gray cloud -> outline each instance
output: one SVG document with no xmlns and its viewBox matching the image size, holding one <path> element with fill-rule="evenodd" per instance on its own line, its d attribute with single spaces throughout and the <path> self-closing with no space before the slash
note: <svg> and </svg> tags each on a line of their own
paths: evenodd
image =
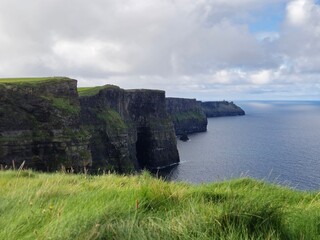
<svg viewBox="0 0 320 240">
<path fill-rule="evenodd" d="M 169 95 L 209 98 L 251 99 L 256 98 L 290 98 L 294 96 L 301 98 L 308 96 L 319 98 L 315 91 L 319 88 L 320 58 L 320 27 L 320 7 L 312 0 L 266 0 L 262 1 L 250 0 L 225 1 L 221 0 L 203 0 L 199 1 L 187 0 L 94 0 L 90 1 L 80 0 L 50 0 L 46 1 L 34 0 L 26 2 L 15 0 L 0 0 L 0 75 L 4 77 L 27 76 L 50 76 L 65 75 L 79 79 L 79 85 L 86 86 L 114 83 L 127 88 L 159 88 L 167 90 Z M 285 19 L 279 32 L 250 32 L 249 24 L 255 21 L 254 12 L 263 11 L 266 7 L 286 2 Z"/>
</svg>

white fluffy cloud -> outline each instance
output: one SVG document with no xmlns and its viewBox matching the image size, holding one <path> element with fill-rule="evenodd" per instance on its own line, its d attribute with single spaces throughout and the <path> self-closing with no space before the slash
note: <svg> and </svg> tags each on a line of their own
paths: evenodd
<svg viewBox="0 0 320 240">
<path fill-rule="evenodd" d="M 320 6 L 311 0 L 296 0 L 289 3 L 287 7 L 287 18 L 282 31 L 282 37 L 280 43 L 280 48 L 283 53 L 288 59 L 293 71 L 298 74 L 311 72 L 318 73 L 320 72 L 320 24 L 319 26 L 320 18 Z"/>
<path fill-rule="evenodd" d="M 79 86 L 86 86 L 113 83 L 128 88 L 159 88 L 167 90 L 169 95 L 196 97 L 203 99 L 211 99 L 289 98 L 318 98 L 320 63 L 320 6 L 313 0 L 235 0 L 231 1 L 217 0 L 89 0 L 49 0 L 45 1 L 37 0 L 26 1 L 10 0 L 0 0 L 0 76 L 6 77 L 25 76 L 49 76 L 64 75 L 79 79 Z M 255 13 L 280 4 L 285 4 L 283 11 L 283 22 L 279 31 L 260 30 L 253 33 L 249 25 L 255 22 Z"/>
</svg>

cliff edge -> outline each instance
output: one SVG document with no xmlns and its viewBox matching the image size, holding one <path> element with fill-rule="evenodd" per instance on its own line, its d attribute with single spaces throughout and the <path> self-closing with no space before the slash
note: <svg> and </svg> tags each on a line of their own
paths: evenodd
<svg viewBox="0 0 320 240">
<path fill-rule="evenodd" d="M 24 162 L 26 167 L 44 171 L 54 171 L 62 167 L 78 169 L 91 165 L 91 154 L 88 148 L 89 136 L 88 132 L 81 128 L 80 117 L 80 105 L 77 92 L 77 81 L 69 78 L 34 78 L 32 79 L 0 79 L 0 165 L 5 166 L 15 165 L 18 167 Z"/>
<path fill-rule="evenodd" d="M 17 168 L 23 163 L 26 168 L 45 171 L 54 171 L 64 168 L 76 171 L 81 171 L 85 168 L 89 168 L 95 171 L 104 170 L 110 170 L 122 173 L 126 173 L 142 169 L 153 169 L 162 168 L 179 163 L 179 158 L 173 126 L 165 108 L 165 92 L 156 90 L 124 90 L 116 86 L 109 85 L 98 87 L 79 89 L 80 97 L 78 96 L 77 81 L 72 79 L 61 77 L 48 78 L 0 79 L 0 166 L 4 168 L 13 166 Z"/>
<path fill-rule="evenodd" d="M 149 169 L 163 168 L 175 164 L 179 163 L 179 158 L 173 126 L 172 122 L 166 112 L 165 105 L 165 92 L 157 90 L 124 90 L 115 86 L 107 85 L 102 87 L 79 89 L 81 109 L 81 116 L 82 122 L 91 133 L 92 137 L 90 141 L 91 151 L 93 159 L 93 167 L 97 169 L 114 170 L 118 172 L 128 172 L 144 168 Z"/>
</svg>

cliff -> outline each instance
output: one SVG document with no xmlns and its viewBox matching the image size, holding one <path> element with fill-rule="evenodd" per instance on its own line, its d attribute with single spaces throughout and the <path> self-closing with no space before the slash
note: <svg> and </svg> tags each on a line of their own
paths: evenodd
<svg viewBox="0 0 320 240">
<path fill-rule="evenodd" d="M 118 172 L 128 172 L 143 168 L 152 169 L 165 167 L 179 162 L 179 157 L 177 149 L 173 126 L 166 112 L 165 105 L 165 92 L 156 90 L 130 90 L 126 91 L 115 86 L 107 85 L 102 87 L 79 89 L 81 109 L 81 118 L 83 123 L 90 131 L 92 135 L 90 143 L 94 169 L 116 170 Z"/>
<path fill-rule="evenodd" d="M 129 127 L 132 123 L 129 117 L 129 113 L 125 109 L 125 91 L 115 86 L 107 85 L 107 86 L 91 88 L 79 89 L 81 109 L 81 122 L 91 134 L 90 145 L 93 161 L 93 168 L 96 169 L 100 168 L 106 170 L 114 170 L 120 172 L 129 172 L 139 168 L 136 158 L 135 146 L 136 138 L 136 131 Z M 135 131 L 132 133 L 129 131 Z"/>
<path fill-rule="evenodd" d="M 171 118 L 173 122 L 176 134 L 177 135 L 187 134 L 191 133 L 200 132 L 205 132 L 207 129 L 207 119 L 205 114 L 201 107 L 200 103 L 196 99 L 174 98 L 166 98 L 166 105 L 167 111 Z"/>
<path fill-rule="evenodd" d="M 66 78 L 38 78 L 34 79 L 0 79 L 0 164 L 3 166 L 15 164 L 17 167 L 25 161 L 25 166 L 39 170 L 48 171 L 54 171 L 62 167 L 78 169 L 91 164 L 91 154 L 88 148 L 89 134 L 80 127 L 80 106 L 77 91 L 77 81 Z"/>
<path fill-rule="evenodd" d="M 126 91 L 115 86 L 110 85 L 99 87 L 80 89 L 80 99 L 77 90 L 77 81 L 67 78 L 35 78 L 33 79 L 0 79 L 0 163 L 2 167 L 14 165 L 18 168 L 24 161 L 25 167 L 45 171 L 55 171 L 63 167 L 80 171 L 85 167 L 89 167 L 95 170 L 112 170 L 122 173 L 126 173 L 145 168 L 150 169 L 165 167 L 179 162 L 179 158 L 173 126 L 165 109 L 165 92 L 155 90 L 134 90 Z"/>
<path fill-rule="evenodd" d="M 245 115 L 245 112 L 240 107 L 236 105 L 232 102 L 222 101 L 211 101 L 209 102 L 201 102 L 201 106 L 203 110 L 208 118 L 213 117 L 230 116 Z"/>
</svg>

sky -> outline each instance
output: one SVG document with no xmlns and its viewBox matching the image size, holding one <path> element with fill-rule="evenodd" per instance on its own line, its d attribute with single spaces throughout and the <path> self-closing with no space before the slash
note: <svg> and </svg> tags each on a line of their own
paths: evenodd
<svg viewBox="0 0 320 240">
<path fill-rule="evenodd" d="M 65 76 L 77 79 L 79 87 L 114 84 L 126 89 L 138 88 L 164 89 L 167 96 L 194 98 L 201 100 L 320 100 L 320 0 L 89 0 L 0 0 L 0 77 L 20 77 Z"/>
</svg>

